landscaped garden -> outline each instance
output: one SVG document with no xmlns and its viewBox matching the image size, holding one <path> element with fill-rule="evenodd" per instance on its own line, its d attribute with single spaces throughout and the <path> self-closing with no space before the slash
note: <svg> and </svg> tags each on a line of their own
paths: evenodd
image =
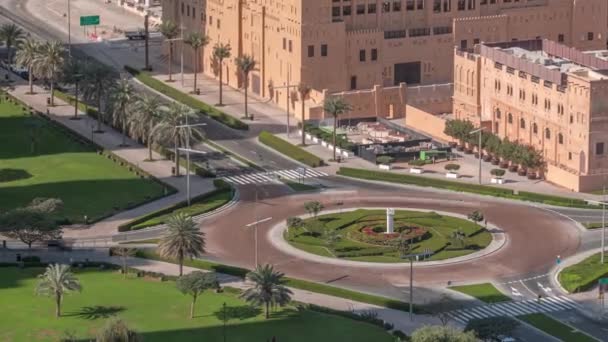
<svg viewBox="0 0 608 342">
<path fill-rule="evenodd" d="M 491 242 L 492 238 L 490 233 L 476 223 L 455 217 L 438 214 L 434 212 L 423 212 L 396 210 L 394 217 L 394 233 L 386 233 L 386 215 L 384 210 L 359 210 L 315 216 L 322 208 L 314 208 L 311 201 L 307 206 L 307 210 L 312 216 L 306 219 L 292 218 L 288 220 L 288 229 L 285 233 L 286 240 L 293 246 L 307 252 L 327 257 L 370 262 L 403 262 L 402 256 L 429 252 L 427 257 L 420 257 L 420 260 L 440 260 L 469 254 L 484 248 Z"/>
<path fill-rule="evenodd" d="M 571 293 L 586 291 L 597 285 L 599 278 L 608 277 L 608 263 L 602 264 L 600 253 L 597 253 L 574 265 L 564 268 L 559 274 L 558 280 L 564 289 Z"/>
<path fill-rule="evenodd" d="M 22 106 L 4 101 L 0 105 L 0 166 L 0 194 L 0 212 L 28 205 L 33 200 L 40 197 L 57 198 L 63 201 L 63 207 L 56 215 L 64 222 L 82 222 L 85 215 L 90 222 L 163 196 L 168 189 L 158 182 L 146 177 L 135 168 L 109 154 L 98 154 L 95 146 L 69 132 L 55 123 L 37 116 L 31 116 Z"/>
<path fill-rule="evenodd" d="M 248 305 L 236 292 L 229 289 L 221 293 L 206 291 L 199 295 L 193 320 L 189 318 L 192 298 L 179 292 L 174 281 L 162 281 L 149 277 L 136 278 L 133 274 L 125 279 L 118 272 L 87 269 L 73 270 L 82 288 L 80 293 L 76 292 L 64 297 L 60 318 L 54 317 L 55 307 L 53 299 L 34 295 L 38 280 L 36 276 L 44 272 L 43 268 L 3 268 L 0 280 L 0 297 L 4 310 L 11 313 L 3 316 L 0 341 L 57 341 L 68 333 L 76 340 L 88 340 L 94 337 L 109 318 L 116 316 L 123 320 L 146 341 L 190 341 L 202 339 L 209 341 L 223 341 L 225 320 L 226 341 L 266 341 L 276 337 L 276 341 L 392 341 L 392 337 L 381 328 L 367 323 L 307 309 L 298 309 L 293 305 L 275 309 L 268 320 L 264 318 L 263 309 Z"/>
</svg>

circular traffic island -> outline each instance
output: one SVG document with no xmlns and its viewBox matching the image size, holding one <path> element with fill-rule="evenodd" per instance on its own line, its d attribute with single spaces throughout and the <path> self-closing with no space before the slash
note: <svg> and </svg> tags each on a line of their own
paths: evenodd
<svg viewBox="0 0 608 342">
<path fill-rule="evenodd" d="M 326 257 L 365 262 L 391 263 L 404 262 L 403 256 L 414 256 L 417 261 L 435 261 L 464 256 L 481 250 L 489 245 L 493 236 L 483 227 L 471 221 L 449 215 L 444 215 L 433 212 L 426 212 L 406 210 L 394 210 L 392 225 L 389 229 L 385 210 L 359 209 L 353 211 L 332 213 L 300 219 L 288 220 L 288 227 L 283 236 L 290 245 L 306 252 Z"/>
</svg>

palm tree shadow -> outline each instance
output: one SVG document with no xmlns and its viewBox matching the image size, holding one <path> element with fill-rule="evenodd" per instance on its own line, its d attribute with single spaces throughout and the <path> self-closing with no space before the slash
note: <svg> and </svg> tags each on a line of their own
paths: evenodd
<svg viewBox="0 0 608 342">
<path fill-rule="evenodd" d="M 81 308 L 80 311 L 65 314 L 62 316 L 67 316 L 78 317 L 83 318 L 89 320 L 94 320 L 102 318 L 108 318 L 117 314 L 125 310 L 125 307 L 113 306 L 87 306 Z"/>
<path fill-rule="evenodd" d="M 260 308 L 247 305 L 243 305 L 239 306 L 229 306 L 224 309 L 220 309 L 212 314 L 220 320 L 231 320 L 235 319 L 242 320 L 255 317 L 261 314 L 262 310 Z"/>
</svg>

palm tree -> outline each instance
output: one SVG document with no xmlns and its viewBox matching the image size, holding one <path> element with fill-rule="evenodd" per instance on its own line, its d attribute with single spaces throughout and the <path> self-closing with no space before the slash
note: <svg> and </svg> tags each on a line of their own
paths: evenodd
<svg viewBox="0 0 608 342">
<path fill-rule="evenodd" d="M 111 69 L 104 64 L 98 63 L 88 63 L 84 70 L 83 81 L 84 85 L 83 94 L 86 100 L 97 102 L 97 128 L 96 132 L 100 133 L 102 132 L 101 125 L 103 113 L 102 106 L 102 101 L 104 98 L 107 91 L 111 86 L 113 84 L 114 76 Z"/>
<path fill-rule="evenodd" d="M 176 286 L 179 291 L 192 297 L 192 300 L 190 308 L 190 319 L 194 318 L 194 311 L 197 299 L 205 291 L 211 289 L 219 289 L 219 283 L 216 274 L 213 272 L 207 272 L 195 271 L 180 277 L 176 281 Z"/>
<path fill-rule="evenodd" d="M 25 32 L 18 26 L 12 23 L 8 23 L 0 26 L 0 38 L 4 43 L 7 49 L 7 61 L 9 65 L 12 64 L 11 53 L 11 48 L 19 44 L 25 36 Z"/>
<path fill-rule="evenodd" d="M 62 300 L 65 294 L 76 291 L 81 292 L 81 284 L 71 271 L 69 265 L 61 264 L 51 264 L 46 269 L 44 274 L 39 275 L 40 280 L 37 286 L 36 291 L 37 294 L 51 297 L 54 297 L 56 306 L 56 317 L 61 317 L 61 306 Z"/>
<path fill-rule="evenodd" d="M 35 60 L 39 53 L 40 49 L 40 42 L 34 39 L 28 38 L 20 45 L 16 53 L 16 62 L 18 66 L 27 68 L 28 72 L 29 84 L 30 89 L 29 94 L 34 94 L 33 89 L 33 79 L 34 75 L 33 71 L 34 65 Z"/>
<path fill-rule="evenodd" d="M 199 59 L 200 61 L 199 54 L 199 49 L 204 47 L 208 44 L 210 40 L 208 36 L 202 33 L 196 32 L 192 32 L 194 33 L 189 34 L 185 41 L 186 44 L 191 46 L 194 51 L 194 88 L 193 92 L 197 94 L 197 78 Z"/>
<path fill-rule="evenodd" d="M 152 146 L 156 141 L 156 137 L 154 129 L 162 117 L 163 111 L 162 103 L 159 97 L 145 95 L 141 97 L 138 97 L 135 104 L 135 112 L 136 117 L 130 126 L 132 136 L 142 140 L 148 145 L 149 161 L 153 161 Z"/>
<path fill-rule="evenodd" d="M 69 84 L 74 85 L 75 89 L 74 96 L 74 115 L 73 119 L 77 119 L 78 111 L 78 104 L 80 92 L 80 83 L 82 82 L 84 73 L 86 66 L 85 62 L 82 60 L 74 58 L 70 58 L 64 66 L 64 70 L 62 72 L 62 82 Z"/>
<path fill-rule="evenodd" d="M 251 71 L 253 71 L 256 65 L 256 62 L 252 56 L 248 55 L 243 55 L 236 58 L 235 63 L 237 68 L 244 78 L 243 83 L 245 103 L 244 102 L 245 114 L 245 118 L 249 118 L 248 111 L 248 97 L 249 75 Z"/>
<path fill-rule="evenodd" d="M 57 79 L 60 75 L 63 69 L 64 63 L 65 62 L 64 57 L 65 49 L 62 43 L 57 41 L 52 42 L 46 42 L 40 46 L 40 52 L 34 60 L 34 72 L 38 75 L 44 77 L 49 81 L 51 90 L 50 105 L 54 107 L 54 85 Z"/>
<path fill-rule="evenodd" d="M 223 72 L 223 60 L 231 56 L 231 48 L 230 44 L 217 43 L 213 49 L 213 57 L 217 60 L 219 67 L 219 101 L 218 105 L 223 107 L 223 90 L 222 86 Z"/>
<path fill-rule="evenodd" d="M 205 252 L 205 242 L 204 233 L 201 232 L 191 217 L 184 213 L 178 213 L 169 218 L 167 222 L 167 232 L 161 239 L 158 246 L 159 250 L 159 254 L 163 257 L 177 259 L 179 263 L 179 275 L 182 276 L 183 272 L 183 262 L 185 257 L 197 257 Z"/>
<path fill-rule="evenodd" d="M 301 144 L 305 146 L 305 101 L 308 97 L 312 89 L 308 86 L 306 84 L 300 83 L 298 86 L 298 92 L 300 96 L 301 106 L 301 119 L 302 137 Z"/>
<path fill-rule="evenodd" d="M 173 39 L 175 39 L 179 32 L 179 28 L 176 23 L 170 20 L 162 22 L 159 26 L 159 30 L 165 39 L 169 41 L 169 52 L 168 67 L 169 77 L 168 82 L 172 82 L 172 75 L 173 51 L 174 43 Z"/>
<path fill-rule="evenodd" d="M 114 126 L 122 126 L 122 141 L 121 146 L 127 146 L 126 141 L 126 137 L 128 133 L 128 127 L 130 123 L 137 119 L 135 116 L 129 115 L 129 108 L 132 107 L 135 99 L 135 91 L 127 78 L 122 78 L 116 82 L 112 88 L 110 94 L 110 101 L 112 108 L 112 115 Z"/>
<path fill-rule="evenodd" d="M 179 128 L 178 126 L 182 125 L 187 122 L 189 118 L 196 118 L 197 116 L 191 108 L 179 103 L 172 103 L 165 112 L 161 121 L 156 125 L 154 127 L 151 134 L 158 137 L 159 140 L 167 142 L 172 141 L 174 142 L 174 155 L 176 174 L 178 177 L 180 172 L 179 161 L 179 153 L 178 149 L 184 144 L 187 139 L 196 140 L 202 139 L 201 133 L 197 130 Z"/>
<path fill-rule="evenodd" d="M 122 266 L 123 278 L 127 279 L 126 278 L 128 272 L 127 263 L 129 257 L 132 257 L 136 255 L 137 249 L 133 248 L 123 247 L 118 247 L 116 248 L 111 248 L 111 255 L 118 256 L 121 260 Z"/>
<path fill-rule="evenodd" d="M 325 99 L 323 108 L 324 108 L 325 113 L 329 113 L 333 118 L 333 160 L 336 161 L 336 133 L 339 115 L 340 116 L 344 114 L 351 110 L 351 106 L 341 97 L 330 97 Z"/>
<path fill-rule="evenodd" d="M 285 285 L 284 274 L 274 270 L 272 265 L 267 264 L 263 266 L 258 265 L 254 271 L 250 272 L 246 275 L 247 280 L 253 282 L 253 287 L 245 290 L 241 296 L 244 299 L 254 305 L 265 305 L 265 315 L 268 320 L 269 316 L 269 312 L 270 304 L 283 306 L 290 301 L 292 292 Z"/>
</svg>

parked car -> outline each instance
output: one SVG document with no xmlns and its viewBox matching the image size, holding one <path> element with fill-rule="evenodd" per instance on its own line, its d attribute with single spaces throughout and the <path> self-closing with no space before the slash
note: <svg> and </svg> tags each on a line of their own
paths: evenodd
<svg viewBox="0 0 608 342">
<path fill-rule="evenodd" d="M 146 34 L 144 30 L 139 30 L 135 31 L 126 31 L 124 36 L 130 40 L 143 40 L 146 38 Z"/>
</svg>

